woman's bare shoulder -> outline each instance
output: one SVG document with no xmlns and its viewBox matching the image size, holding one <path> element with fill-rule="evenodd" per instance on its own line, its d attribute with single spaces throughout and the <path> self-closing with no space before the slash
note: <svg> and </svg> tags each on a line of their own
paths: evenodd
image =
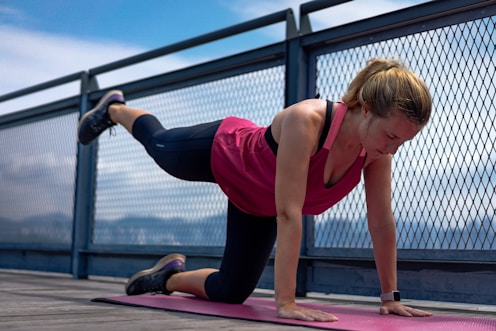
<svg viewBox="0 0 496 331">
<path fill-rule="evenodd" d="M 271 126 L 272 133 L 277 143 L 280 137 L 284 124 L 290 122 L 297 122 L 308 126 L 309 130 L 313 128 L 319 131 L 321 131 L 323 127 L 325 119 L 327 103 L 325 100 L 313 99 L 307 99 L 290 106 L 286 108 L 274 116 Z"/>
</svg>

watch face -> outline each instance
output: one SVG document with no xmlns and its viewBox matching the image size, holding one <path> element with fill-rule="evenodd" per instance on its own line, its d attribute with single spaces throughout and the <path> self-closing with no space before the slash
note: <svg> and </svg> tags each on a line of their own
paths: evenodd
<svg viewBox="0 0 496 331">
<path fill-rule="evenodd" d="M 393 292 L 394 300 L 395 301 L 400 301 L 400 292 L 395 291 Z"/>
</svg>

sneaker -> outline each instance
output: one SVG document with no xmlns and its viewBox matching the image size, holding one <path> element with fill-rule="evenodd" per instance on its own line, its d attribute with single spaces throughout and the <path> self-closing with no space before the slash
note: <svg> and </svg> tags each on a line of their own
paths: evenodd
<svg viewBox="0 0 496 331">
<path fill-rule="evenodd" d="M 78 131 L 78 138 L 80 143 L 87 145 L 100 135 L 106 129 L 115 125 L 111 120 L 108 113 L 108 106 L 115 103 L 125 104 L 125 100 L 122 91 L 117 90 L 113 90 L 108 92 L 103 96 L 95 107 L 83 115 L 79 122 Z"/>
<path fill-rule="evenodd" d="M 180 254 L 171 254 L 164 257 L 156 263 L 154 267 L 149 269 L 143 270 L 132 276 L 128 281 L 125 287 L 127 295 L 137 295 L 147 293 L 160 293 L 168 295 L 172 293 L 166 289 L 165 285 L 168 279 L 174 274 L 185 271 L 185 256 Z"/>
</svg>

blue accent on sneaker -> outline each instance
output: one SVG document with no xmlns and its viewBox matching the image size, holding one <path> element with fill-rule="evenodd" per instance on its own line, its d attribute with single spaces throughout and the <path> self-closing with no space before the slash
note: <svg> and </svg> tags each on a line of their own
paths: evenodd
<svg viewBox="0 0 496 331">
<path fill-rule="evenodd" d="M 137 295 L 147 293 L 160 293 L 168 295 L 173 292 L 167 290 L 165 285 L 168 279 L 174 274 L 185 271 L 185 256 L 180 254 L 171 254 L 164 257 L 156 263 L 154 267 L 138 272 L 129 279 L 125 287 L 127 295 Z"/>
<path fill-rule="evenodd" d="M 117 125 L 111 121 L 108 112 L 108 108 L 111 104 L 118 103 L 125 104 L 125 100 L 122 91 L 116 90 L 112 90 L 105 94 L 94 108 L 84 114 L 79 121 L 78 132 L 78 141 L 84 145 L 89 144 L 108 128 Z"/>
</svg>

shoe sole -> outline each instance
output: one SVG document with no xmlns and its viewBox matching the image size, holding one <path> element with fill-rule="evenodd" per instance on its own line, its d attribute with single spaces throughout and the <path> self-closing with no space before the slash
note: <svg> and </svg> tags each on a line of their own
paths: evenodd
<svg viewBox="0 0 496 331">
<path fill-rule="evenodd" d="M 127 293 L 127 289 L 129 285 L 137 279 L 141 277 L 155 272 L 159 270 L 172 261 L 178 259 L 182 260 L 183 264 L 184 262 L 185 264 L 186 258 L 184 255 L 175 253 L 167 255 L 157 262 L 152 268 L 143 270 L 137 273 L 130 278 L 126 284 L 125 288 Z"/>
<path fill-rule="evenodd" d="M 89 116 L 95 111 L 101 107 L 107 100 L 111 95 L 115 94 L 119 94 L 122 96 L 123 96 L 122 91 L 116 90 L 112 90 L 108 92 L 100 99 L 100 100 L 96 106 L 89 111 L 84 114 L 81 118 L 79 122 L 78 129 L 78 133 L 80 130 L 81 126 L 85 119 Z"/>
</svg>

